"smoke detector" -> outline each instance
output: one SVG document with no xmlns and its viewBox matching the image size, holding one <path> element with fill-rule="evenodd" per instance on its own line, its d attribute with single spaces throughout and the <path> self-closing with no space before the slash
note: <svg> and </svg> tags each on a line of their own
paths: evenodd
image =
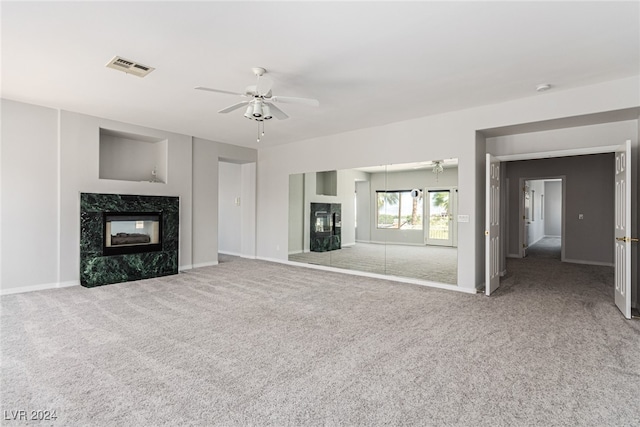
<svg viewBox="0 0 640 427">
<path fill-rule="evenodd" d="M 114 69 L 130 74 L 135 75 L 139 77 L 144 77 L 156 68 L 150 67 L 118 56 L 114 56 L 106 65 L 106 67 Z"/>
</svg>

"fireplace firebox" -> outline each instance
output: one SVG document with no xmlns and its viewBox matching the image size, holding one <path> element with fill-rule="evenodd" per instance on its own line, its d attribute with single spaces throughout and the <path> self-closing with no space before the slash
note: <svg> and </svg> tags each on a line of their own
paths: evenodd
<svg viewBox="0 0 640 427">
<path fill-rule="evenodd" d="M 115 255 L 153 252 L 162 251 L 162 212 L 103 212 L 104 231 L 103 236 L 103 256 Z"/>
</svg>

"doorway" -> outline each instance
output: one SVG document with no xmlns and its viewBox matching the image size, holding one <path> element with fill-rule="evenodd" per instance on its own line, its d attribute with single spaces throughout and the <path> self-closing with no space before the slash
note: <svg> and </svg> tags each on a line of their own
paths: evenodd
<svg viewBox="0 0 640 427">
<path fill-rule="evenodd" d="M 535 205 L 536 201 L 533 180 L 524 178 L 532 167 L 544 165 L 546 170 L 565 170 L 567 176 L 571 176 L 572 191 L 567 192 L 567 180 L 561 180 L 566 184 L 563 188 L 563 218 L 562 240 L 566 249 L 572 244 L 571 259 L 568 248 L 563 253 L 562 260 L 574 264 L 615 267 L 615 303 L 626 318 L 631 318 L 631 300 L 632 290 L 631 271 L 634 267 L 630 256 L 631 228 L 631 142 L 627 140 L 624 145 L 617 147 L 615 152 L 568 157 L 568 156 L 513 162 L 522 166 L 516 175 L 520 184 L 514 191 L 520 194 L 519 213 L 516 223 L 534 219 L 536 215 Z M 487 153 L 486 191 L 487 212 L 493 207 L 494 193 L 500 193 L 500 182 L 514 180 L 514 174 L 502 176 L 496 181 L 491 171 L 500 169 L 500 160 Z M 486 265 L 490 266 L 498 262 L 497 257 L 504 258 L 489 249 L 489 242 L 499 238 L 500 234 L 493 230 L 493 215 L 490 223 L 487 215 L 487 236 Z M 487 285 L 485 293 L 489 295 L 500 286 L 498 280 L 494 285 L 494 268 L 484 271 Z M 520 228 L 520 242 L 530 237 L 529 223 Z M 612 244 L 615 236 L 615 260 Z M 571 242 L 567 242 L 566 236 L 571 236 Z M 505 161 L 505 168 L 512 169 Z M 573 202 L 566 203 L 570 196 Z M 532 246 L 523 244 L 521 248 Z M 501 206 L 496 204 L 496 211 Z M 569 222 L 571 230 L 566 226 Z M 571 223 L 566 218 L 572 218 Z"/>
<path fill-rule="evenodd" d="M 250 258 L 255 258 L 256 252 L 255 236 L 256 206 L 256 162 L 245 163 L 219 160 L 218 191 L 218 253 L 220 254 Z"/>
<path fill-rule="evenodd" d="M 457 221 L 454 221 L 457 215 L 457 188 L 452 187 L 450 188 L 426 188 L 422 194 L 426 194 L 424 206 L 426 219 L 424 228 L 425 236 L 425 244 L 429 245 L 446 246 L 455 246 L 457 229 Z"/>
<path fill-rule="evenodd" d="M 555 258 L 564 261 L 564 225 L 565 221 L 564 214 L 564 189 L 566 178 L 563 174 L 562 176 L 540 177 L 520 177 L 521 194 L 518 214 L 506 213 L 510 218 L 517 217 L 520 223 L 520 257 L 538 257 Z M 513 206 L 507 203 L 507 209 L 513 209 Z"/>
</svg>

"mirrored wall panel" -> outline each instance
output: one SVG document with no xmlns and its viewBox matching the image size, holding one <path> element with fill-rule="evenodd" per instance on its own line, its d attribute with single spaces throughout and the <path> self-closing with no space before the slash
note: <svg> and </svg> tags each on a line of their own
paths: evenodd
<svg viewBox="0 0 640 427">
<path fill-rule="evenodd" d="M 332 171 L 313 171 L 289 176 L 289 261 L 321 265 L 455 285 L 457 281 L 457 241 L 458 159 L 439 160 Z"/>
</svg>

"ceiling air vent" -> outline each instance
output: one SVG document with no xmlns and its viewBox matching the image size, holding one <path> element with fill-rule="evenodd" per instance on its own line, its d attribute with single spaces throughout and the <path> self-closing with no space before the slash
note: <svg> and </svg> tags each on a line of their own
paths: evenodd
<svg viewBox="0 0 640 427">
<path fill-rule="evenodd" d="M 126 73 L 135 75 L 140 77 L 144 77 L 155 69 L 155 68 L 144 65 L 116 56 L 106 64 L 106 67 L 122 71 Z"/>
</svg>

